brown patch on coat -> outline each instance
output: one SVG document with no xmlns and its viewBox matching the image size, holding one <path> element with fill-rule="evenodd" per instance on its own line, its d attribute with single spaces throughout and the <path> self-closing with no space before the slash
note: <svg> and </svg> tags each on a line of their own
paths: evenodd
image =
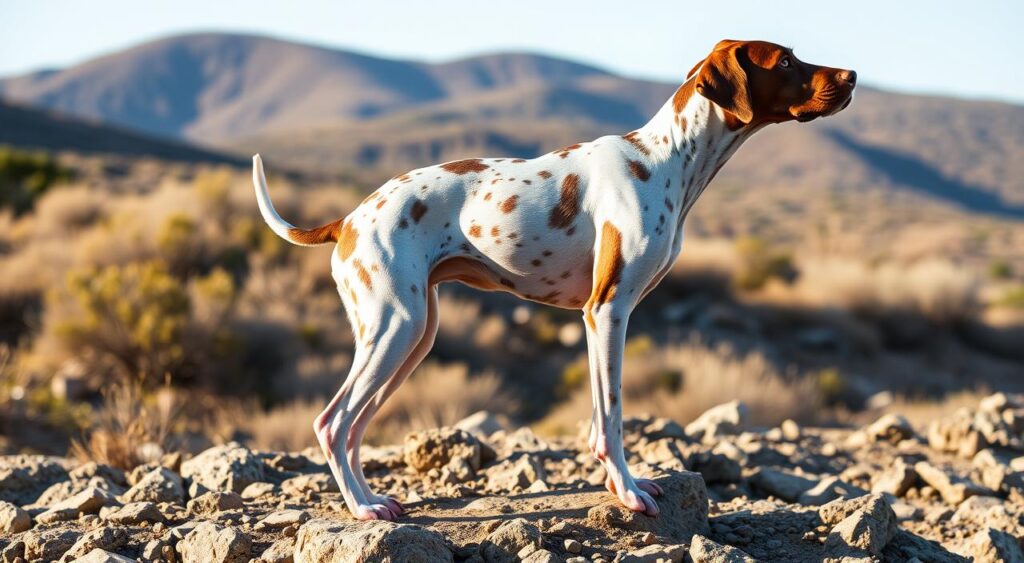
<svg viewBox="0 0 1024 563">
<path fill-rule="evenodd" d="M 338 239 L 338 245 L 337 250 L 339 257 L 343 262 L 349 258 L 355 249 L 358 238 L 358 232 L 353 226 L 351 222 L 345 222 L 342 227 Z"/>
<path fill-rule="evenodd" d="M 628 165 L 631 174 L 640 180 L 646 182 L 650 177 L 650 172 L 641 162 L 634 160 L 629 160 Z"/>
<path fill-rule="evenodd" d="M 694 93 L 694 80 L 689 80 L 678 88 L 673 97 L 673 108 L 676 114 L 681 113 Z M 683 121 L 682 126 L 683 130 L 685 130 L 685 121 Z"/>
<path fill-rule="evenodd" d="M 544 170 L 538 172 L 538 176 L 539 176 L 544 179 L 547 179 L 551 177 L 552 175 L 553 174 L 548 171 Z"/>
<path fill-rule="evenodd" d="M 410 215 L 414 223 L 418 223 L 424 215 L 428 210 L 428 208 L 422 201 L 417 199 L 412 205 L 410 212 Z"/>
<path fill-rule="evenodd" d="M 384 206 L 387 200 L 386 198 L 381 198 L 381 200 L 377 203 L 376 207 L 378 210 L 382 208 L 383 204 Z"/>
<path fill-rule="evenodd" d="M 341 227 L 343 219 L 339 219 L 330 223 L 311 229 L 302 229 L 294 227 L 288 229 L 287 233 L 290 240 L 299 244 L 313 245 L 322 244 L 329 242 L 335 242 L 339 240 Z"/>
<path fill-rule="evenodd" d="M 478 158 L 474 159 L 467 159 L 449 162 L 441 165 L 441 168 L 449 172 L 459 175 L 461 175 L 473 172 L 480 172 L 489 168 L 489 166 L 481 162 L 481 159 Z"/>
<path fill-rule="evenodd" d="M 493 194 L 492 192 L 487 192 L 489 193 L 486 193 L 483 199 L 485 200 L 483 201 L 488 201 L 492 198 Z"/>
<path fill-rule="evenodd" d="M 622 136 L 623 138 L 631 144 L 636 150 L 645 155 L 649 155 L 650 151 L 640 138 L 640 135 L 638 131 L 634 131 Z"/>
<path fill-rule="evenodd" d="M 500 203 L 498 207 L 500 211 L 507 214 L 512 212 L 516 207 L 518 203 L 519 195 L 512 195 Z"/>
<path fill-rule="evenodd" d="M 477 238 L 481 237 L 481 227 L 478 225 L 473 225 L 469 228 L 468 233 L 469 235 Z"/>
<path fill-rule="evenodd" d="M 519 158 L 509 161 L 512 163 L 522 163 L 526 162 L 526 159 Z"/>
<path fill-rule="evenodd" d="M 592 328 L 596 330 L 596 322 L 592 313 L 597 307 L 610 301 L 615 297 L 624 266 L 624 261 L 622 253 L 622 240 L 621 233 L 614 225 L 606 221 L 602 229 L 600 248 L 594 273 L 594 286 L 590 297 L 584 307 L 586 323 Z"/>
<path fill-rule="evenodd" d="M 581 148 L 581 145 L 577 143 L 577 144 L 570 145 L 557 150 L 552 152 L 565 159 L 569 154 L 571 152 L 580 148 Z"/>
<path fill-rule="evenodd" d="M 491 237 L 496 237 L 500 236 L 500 230 L 498 226 L 492 226 L 491 233 Z"/>
<path fill-rule="evenodd" d="M 580 211 L 579 204 L 580 195 L 579 190 L 579 176 L 575 174 L 568 174 L 564 179 L 562 183 L 559 202 L 551 211 L 548 224 L 551 228 L 558 229 L 569 227 L 573 222 Z"/>
</svg>

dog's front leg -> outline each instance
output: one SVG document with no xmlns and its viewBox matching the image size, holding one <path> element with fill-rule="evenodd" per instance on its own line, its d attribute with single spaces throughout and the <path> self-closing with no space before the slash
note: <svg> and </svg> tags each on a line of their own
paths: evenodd
<svg viewBox="0 0 1024 563">
<path fill-rule="evenodd" d="M 611 301 L 607 303 L 593 306 L 587 313 L 588 346 L 591 363 L 596 369 L 591 375 L 596 412 L 591 433 L 592 449 L 607 471 L 606 487 L 628 508 L 654 516 L 660 511 L 652 496 L 661 494 L 661 488 L 651 481 L 634 479 L 629 472 L 623 445 L 621 382 L 622 361 L 628 317 L 632 307 L 626 302 Z"/>
</svg>

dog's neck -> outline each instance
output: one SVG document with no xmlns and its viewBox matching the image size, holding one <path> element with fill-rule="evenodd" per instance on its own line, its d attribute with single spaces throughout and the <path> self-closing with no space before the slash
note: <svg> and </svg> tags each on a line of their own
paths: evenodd
<svg viewBox="0 0 1024 563">
<path fill-rule="evenodd" d="M 636 138 L 640 139 L 648 149 L 652 175 L 666 178 L 671 188 L 681 190 L 682 218 L 721 168 L 745 140 L 760 128 L 749 125 L 743 126 L 718 106 L 695 91 L 695 79 L 691 78 L 678 89 L 647 124 L 637 130 Z"/>
</svg>

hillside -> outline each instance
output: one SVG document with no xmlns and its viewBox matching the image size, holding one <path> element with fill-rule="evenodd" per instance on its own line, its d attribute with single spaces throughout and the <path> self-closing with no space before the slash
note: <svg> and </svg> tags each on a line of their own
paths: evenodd
<svg viewBox="0 0 1024 563">
<path fill-rule="evenodd" d="M 150 156 L 172 161 L 193 162 L 231 163 L 239 164 L 241 160 L 225 154 L 203 149 L 178 141 L 154 138 L 143 134 L 49 111 L 28 108 L 0 101 L 0 145 L 9 145 L 25 148 L 55 151 L 71 151 L 84 154 L 114 154 L 132 156 Z"/>
</svg>

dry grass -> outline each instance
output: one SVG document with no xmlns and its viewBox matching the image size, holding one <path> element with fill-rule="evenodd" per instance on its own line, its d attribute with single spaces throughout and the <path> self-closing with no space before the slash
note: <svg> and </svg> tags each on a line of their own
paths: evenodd
<svg viewBox="0 0 1024 563">
<path fill-rule="evenodd" d="M 813 381 L 781 375 L 760 353 L 740 355 L 727 346 L 709 347 L 697 340 L 659 348 L 642 337 L 628 342 L 623 369 L 623 409 L 625 415 L 651 414 L 670 418 L 685 424 L 713 406 L 733 400 L 740 400 L 750 407 L 751 423 L 758 425 L 775 425 L 788 417 L 800 421 L 814 421 L 821 401 L 820 395 Z M 591 401 L 589 382 L 582 382 L 564 403 L 538 424 L 538 429 L 549 434 L 560 434 L 574 431 L 577 424 L 590 419 Z"/>
<path fill-rule="evenodd" d="M 158 459 L 165 449 L 169 435 L 180 408 L 171 389 L 166 387 L 146 396 L 140 383 L 132 382 L 111 386 L 104 393 L 104 398 L 84 439 L 73 441 L 70 454 L 79 461 L 93 461 L 124 469 L 130 469 L 140 464 Z"/>
</svg>

